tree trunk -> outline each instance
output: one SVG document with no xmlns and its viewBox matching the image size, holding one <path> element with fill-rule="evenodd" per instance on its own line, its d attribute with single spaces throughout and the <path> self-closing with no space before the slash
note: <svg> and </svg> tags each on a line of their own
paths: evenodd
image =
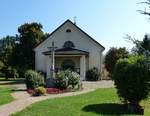
<svg viewBox="0 0 150 116">
<path fill-rule="evenodd" d="M 129 110 L 134 113 L 138 114 L 142 114 L 143 116 L 144 112 L 144 109 L 140 106 L 139 102 L 133 101 L 129 103 L 131 104 L 128 105 L 128 110 Z"/>
</svg>

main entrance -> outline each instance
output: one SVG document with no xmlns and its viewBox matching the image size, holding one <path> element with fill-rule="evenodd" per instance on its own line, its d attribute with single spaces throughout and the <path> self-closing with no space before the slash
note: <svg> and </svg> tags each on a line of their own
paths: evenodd
<svg viewBox="0 0 150 116">
<path fill-rule="evenodd" d="M 71 59 L 66 59 L 62 62 L 61 66 L 63 70 L 67 70 L 68 69 L 74 71 L 75 71 L 75 62 Z"/>
</svg>

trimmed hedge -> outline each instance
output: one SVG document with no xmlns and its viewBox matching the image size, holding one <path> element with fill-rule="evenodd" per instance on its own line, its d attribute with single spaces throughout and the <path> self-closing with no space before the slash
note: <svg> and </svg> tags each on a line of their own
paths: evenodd
<svg viewBox="0 0 150 116">
<path fill-rule="evenodd" d="M 86 80 L 89 81 L 96 81 L 100 80 L 100 71 L 99 73 L 98 68 L 94 67 L 93 68 L 88 70 L 86 73 Z"/>
<path fill-rule="evenodd" d="M 140 56 L 131 56 L 133 57 L 118 60 L 115 67 L 114 74 L 113 78 L 117 89 L 117 92 L 120 98 L 127 103 L 128 103 L 135 106 L 139 107 L 140 106 L 139 103 L 141 100 L 148 98 L 148 97 L 150 90 L 150 70 L 143 65 L 145 60 L 144 61 L 144 57 Z"/>
<path fill-rule="evenodd" d="M 27 70 L 25 73 L 25 80 L 27 89 L 34 89 L 40 86 L 44 86 L 45 85 L 44 81 L 44 77 L 37 72 L 33 70 Z"/>
</svg>

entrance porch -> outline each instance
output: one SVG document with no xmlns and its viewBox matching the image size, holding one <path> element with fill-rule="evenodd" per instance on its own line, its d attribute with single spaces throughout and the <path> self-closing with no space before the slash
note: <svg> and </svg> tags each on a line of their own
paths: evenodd
<svg viewBox="0 0 150 116">
<path fill-rule="evenodd" d="M 54 59 L 55 63 L 54 62 L 55 72 L 57 72 L 63 70 L 69 69 L 78 73 L 79 75 L 80 73 L 80 78 L 81 80 L 85 80 L 86 70 L 88 67 L 88 52 L 75 49 L 71 48 L 66 48 L 68 49 L 59 49 L 55 50 L 55 55 Z M 43 53 L 46 55 L 47 65 L 46 63 L 47 68 L 45 69 L 47 69 L 46 74 L 47 72 L 47 78 L 53 77 L 52 76 L 52 58 L 51 51 L 48 51 Z"/>
<path fill-rule="evenodd" d="M 56 54 L 55 59 L 55 72 L 58 72 L 59 71 L 68 69 L 76 72 L 79 74 L 80 74 L 80 76 L 81 80 L 85 80 L 86 66 L 86 57 L 84 55 L 80 56 L 75 56 L 77 55 L 73 56 L 71 55 L 61 56 L 57 56 Z M 47 66 L 47 78 L 53 77 L 52 76 L 52 69 L 51 71 L 52 67 L 51 69 L 52 65 L 52 61 L 51 63 L 52 59 L 51 56 L 47 56 L 47 63 L 48 61 Z"/>
</svg>

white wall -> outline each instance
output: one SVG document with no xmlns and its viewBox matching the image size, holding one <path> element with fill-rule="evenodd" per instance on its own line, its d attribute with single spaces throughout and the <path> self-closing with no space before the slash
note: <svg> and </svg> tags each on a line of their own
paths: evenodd
<svg viewBox="0 0 150 116">
<path fill-rule="evenodd" d="M 88 64 L 89 64 L 88 68 L 93 68 L 94 66 L 100 69 L 101 65 L 100 67 L 101 61 L 101 57 L 100 57 L 103 50 L 103 48 L 94 42 L 87 36 L 84 34 L 73 25 L 69 22 L 68 22 L 64 25 L 58 30 L 54 33 L 47 39 L 37 47 L 35 48 L 36 56 L 36 60 L 35 58 L 36 63 L 35 67 L 37 70 L 41 70 L 46 72 L 46 65 L 47 63 L 46 56 L 41 53 L 49 50 L 48 49 L 47 47 L 50 47 L 52 45 L 52 41 L 54 41 L 56 47 L 57 46 L 58 48 L 62 48 L 62 47 L 66 41 L 72 41 L 74 43 L 75 47 L 75 48 L 89 52 L 89 59 L 88 57 L 89 63 L 85 63 Z M 71 33 L 66 33 L 66 29 L 71 29 Z"/>
</svg>

